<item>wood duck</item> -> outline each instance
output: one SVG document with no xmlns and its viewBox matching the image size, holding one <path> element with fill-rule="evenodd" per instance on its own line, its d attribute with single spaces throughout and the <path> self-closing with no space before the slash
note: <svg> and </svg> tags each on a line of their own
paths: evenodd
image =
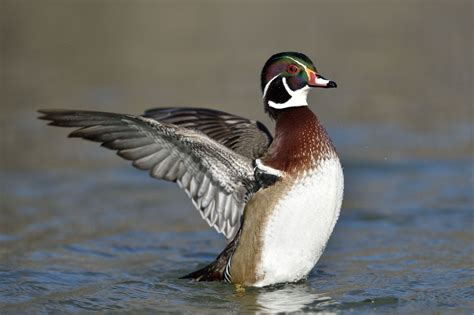
<svg viewBox="0 0 474 315">
<path fill-rule="evenodd" d="M 100 142 L 104 147 L 115 150 L 120 157 L 132 161 L 133 166 L 148 171 L 152 177 L 175 182 L 185 191 L 205 221 L 230 241 L 221 254 L 209 265 L 183 277 L 200 281 L 223 281 L 243 286 L 264 286 L 286 282 L 294 282 L 306 278 L 322 254 L 339 216 L 343 195 L 343 173 L 337 153 L 325 130 L 314 113 L 308 108 L 307 95 L 311 87 L 336 88 L 336 83 L 321 76 L 309 58 L 302 53 L 283 52 L 271 56 L 265 64 L 261 73 L 261 86 L 265 111 L 276 123 L 274 139 L 263 123 L 212 109 L 194 108 L 154 108 L 138 116 L 123 114 L 73 110 L 40 110 L 41 119 L 48 120 L 50 125 L 76 128 L 69 136 Z"/>
</svg>

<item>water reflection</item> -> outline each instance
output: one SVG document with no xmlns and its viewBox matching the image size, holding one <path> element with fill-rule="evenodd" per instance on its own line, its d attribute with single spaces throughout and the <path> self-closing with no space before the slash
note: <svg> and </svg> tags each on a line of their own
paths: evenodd
<svg viewBox="0 0 474 315">
<path fill-rule="evenodd" d="M 297 312 L 308 308 L 313 309 L 317 307 L 324 307 L 336 304 L 336 302 L 330 297 L 326 295 L 314 292 L 312 288 L 305 283 L 299 283 L 297 284 L 285 284 L 285 285 L 262 289 L 258 294 L 256 298 L 256 304 L 260 307 L 256 314 L 277 313 L 282 313 Z"/>
</svg>

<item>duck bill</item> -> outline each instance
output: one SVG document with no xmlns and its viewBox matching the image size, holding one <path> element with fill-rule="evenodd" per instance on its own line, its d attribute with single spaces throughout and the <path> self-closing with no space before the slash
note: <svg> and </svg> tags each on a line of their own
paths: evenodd
<svg viewBox="0 0 474 315">
<path fill-rule="evenodd" d="M 329 88 L 336 88 L 337 86 L 336 82 L 329 80 L 325 79 L 324 77 L 317 73 L 309 69 L 306 69 L 306 70 L 308 77 L 308 84 L 310 87 Z"/>
</svg>

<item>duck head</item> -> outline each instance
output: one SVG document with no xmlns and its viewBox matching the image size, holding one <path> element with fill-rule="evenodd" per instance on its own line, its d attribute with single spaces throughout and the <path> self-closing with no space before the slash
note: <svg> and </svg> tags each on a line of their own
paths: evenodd
<svg viewBox="0 0 474 315">
<path fill-rule="evenodd" d="M 336 88 L 337 84 L 333 81 L 326 79 L 318 73 L 312 61 L 306 55 L 296 52 L 281 52 L 270 57 L 265 64 L 262 70 L 261 77 L 261 85 L 265 110 L 272 118 L 276 118 L 281 110 L 293 107 L 307 106 L 307 94 L 311 88 Z"/>
</svg>

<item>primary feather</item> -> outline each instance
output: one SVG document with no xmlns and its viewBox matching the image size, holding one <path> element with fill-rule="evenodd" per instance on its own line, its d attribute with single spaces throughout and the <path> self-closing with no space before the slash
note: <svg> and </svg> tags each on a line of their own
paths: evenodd
<svg viewBox="0 0 474 315">
<path fill-rule="evenodd" d="M 101 143 L 106 148 L 116 150 L 118 155 L 125 159 L 130 160 L 135 167 L 144 170 L 148 170 L 152 177 L 175 182 L 184 189 L 206 222 L 230 240 L 240 228 L 240 217 L 249 198 L 257 188 L 255 182 L 251 159 L 234 151 L 199 131 L 181 127 L 170 123 L 157 121 L 149 117 L 91 111 L 65 110 L 41 110 L 41 119 L 50 121 L 49 125 L 65 127 L 76 127 L 77 129 L 70 133 L 70 137 L 78 137 Z"/>
</svg>

